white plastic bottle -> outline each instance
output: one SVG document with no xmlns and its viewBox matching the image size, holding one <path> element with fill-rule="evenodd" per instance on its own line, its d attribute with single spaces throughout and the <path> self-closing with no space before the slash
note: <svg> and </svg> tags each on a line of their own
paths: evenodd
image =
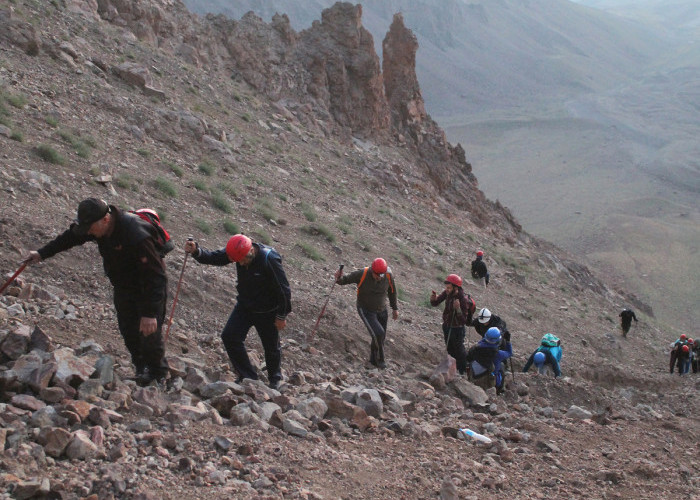
<svg viewBox="0 0 700 500">
<path fill-rule="evenodd" d="M 493 441 L 488 437 L 481 434 L 475 432 L 470 429 L 466 428 L 462 428 L 464 429 L 460 429 L 460 430 L 463 434 L 481 442 L 489 444 Z"/>
</svg>

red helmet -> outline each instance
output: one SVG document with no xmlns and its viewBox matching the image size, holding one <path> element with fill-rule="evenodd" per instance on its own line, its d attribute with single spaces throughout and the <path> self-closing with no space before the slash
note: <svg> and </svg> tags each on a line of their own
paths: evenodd
<svg viewBox="0 0 700 500">
<path fill-rule="evenodd" d="M 688 344 L 694 344 L 694 340 L 692 338 L 688 338 L 688 340 L 687 338 Z"/>
<path fill-rule="evenodd" d="M 481 250 L 480 250 L 476 252 L 476 254 L 479 258 L 480 257 L 484 255 L 484 252 Z"/>
<path fill-rule="evenodd" d="M 682 347 L 682 351 L 686 353 L 689 352 L 690 349 L 688 345 L 683 345 Z"/>
<path fill-rule="evenodd" d="M 382 258 L 377 258 L 372 262 L 371 269 L 374 273 L 381 275 L 386 273 L 388 267 L 386 261 Z"/>
<path fill-rule="evenodd" d="M 234 262 L 240 262 L 249 252 L 252 246 L 252 240 L 246 236 L 241 234 L 236 234 L 230 238 L 226 246 L 226 253 L 229 259 Z"/>
<path fill-rule="evenodd" d="M 684 339 L 685 341 L 687 337 L 686 334 L 681 334 L 680 336 L 680 340 L 684 341 Z"/>
<path fill-rule="evenodd" d="M 455 286 L 460 287 L 462 286 L 462 279 L 459 275 L 455 274 L 451 274 L 446 277 L 444 284 L 451 284 Z"/>
</svg>

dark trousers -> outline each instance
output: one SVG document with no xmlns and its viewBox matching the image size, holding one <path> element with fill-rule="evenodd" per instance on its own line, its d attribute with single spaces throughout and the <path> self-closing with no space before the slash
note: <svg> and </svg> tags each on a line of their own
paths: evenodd
<svg viewBox="0 0 700 500">
<path fill-rule="evenodd" d="M 233 368 L 240 378 L 258 379 L 257 373 L 250 361 L 244 343 L 251 327 L 255 327 L 263 346 L 269 382 L 282 380 L 281 369 L 281 349 L 278 331 L 274 323 L 276 318 L 276 312 L 262 313 L 253 313 L 246 310 L 237 304 L 232 312 L 222 333 L 221 337 Z"/>
<path fill-rule="evenodd" d="M 164 358 L 165 348 L 162 335 L 162 328 L 165 316 L 166 298 L 164 293 L 162 300 L 162 304 L 156 317 L 157 323 L 157 331 L 145 337 L 140 331 L 141 309 L 141 300 L 139 295 L 130 290 L 124 290 L 114 288 L 114 303 L 117 315 L 118 325 L 126 347 L 130 354 L 137 374 L 143 373 L 146 367 L 153 378 L 161 378 L 167 375 L 168 370 Z"/>
<path fill-rule="evenodd" d="M 456 360 L 456 367 L 460 374 L 466 373 L 467 365 L 467 354 L 464 346 L 465 332 L 465 327 L 450 327 L 444 324 L 443 323 L 442 327 L 448 354 Z"/>
<path fill-rule="evenodd" d="M 372 312 L 357 306 L 358 313 L 369 332 L 372 339 L 371 344 L 370 363 L 376 364 L 384 361 L 384 342 L 386 335 L 388 316 L 388 312 L 386 309 L 378 312 Z"/>
<path fill-rule="evenodd" d="M 621 323 L 622 333 L 623 331 L 623 336 L 627 337 L 626 336 L 630 329 L 631 325 L 631 320 L 628 322 L 624 320 Z"/>
</svg>

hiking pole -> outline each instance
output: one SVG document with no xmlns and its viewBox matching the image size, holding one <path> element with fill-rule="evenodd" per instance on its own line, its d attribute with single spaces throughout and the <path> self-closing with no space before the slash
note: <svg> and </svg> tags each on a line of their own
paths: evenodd
<svg viewBox="0 0 700 500">
<path fill-rule="evenodd" d="M 171 308 L 171 312 L 163 342 L 165 344 L 168 339 L 171 326 L 175 309 L 177 303 L 180 290 L 188 257 L 189 257 L 189 253 L 185 251 L 185 255 L 180 275 L 177 286 L 176 291 Z M 187 241 L 193 241 L 193 237 L 189 237 Z"/>
<path fill-rule="evenodd" d="M 16 272 L 4 283 L 0 289 L 0 296 L 4 292 L 7 287 L 21 274 L 26 267 L 28 263 L 27 261 L 26 261 L 22 263 L 22 264 Z"/>
<path fill-rule="evenodd" d="M 330 291 L 327 296 L 327 297 L 318 317 L 309 339 L 308 338 L 307 343 L 309 343 L 313 340 L 321 319 L 325 311 L 331 295 L 336 284 L 335 279 Z M 345 267 L 342 263 L 339 267 L 340 272 Z"/>
</svg>

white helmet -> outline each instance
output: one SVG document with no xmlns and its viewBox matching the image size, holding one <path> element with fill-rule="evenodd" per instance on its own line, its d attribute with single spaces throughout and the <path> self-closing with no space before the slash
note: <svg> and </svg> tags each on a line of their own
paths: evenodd
<svg viewBox="0 0 700 500">
<path fill-rule="evenodd" d="M 483 308 L 479 311 L 478 320 L 480 323 L 484 324 L 489 322 L 491 318 L 491 312 L 487 308 Z"/>
</svg>

